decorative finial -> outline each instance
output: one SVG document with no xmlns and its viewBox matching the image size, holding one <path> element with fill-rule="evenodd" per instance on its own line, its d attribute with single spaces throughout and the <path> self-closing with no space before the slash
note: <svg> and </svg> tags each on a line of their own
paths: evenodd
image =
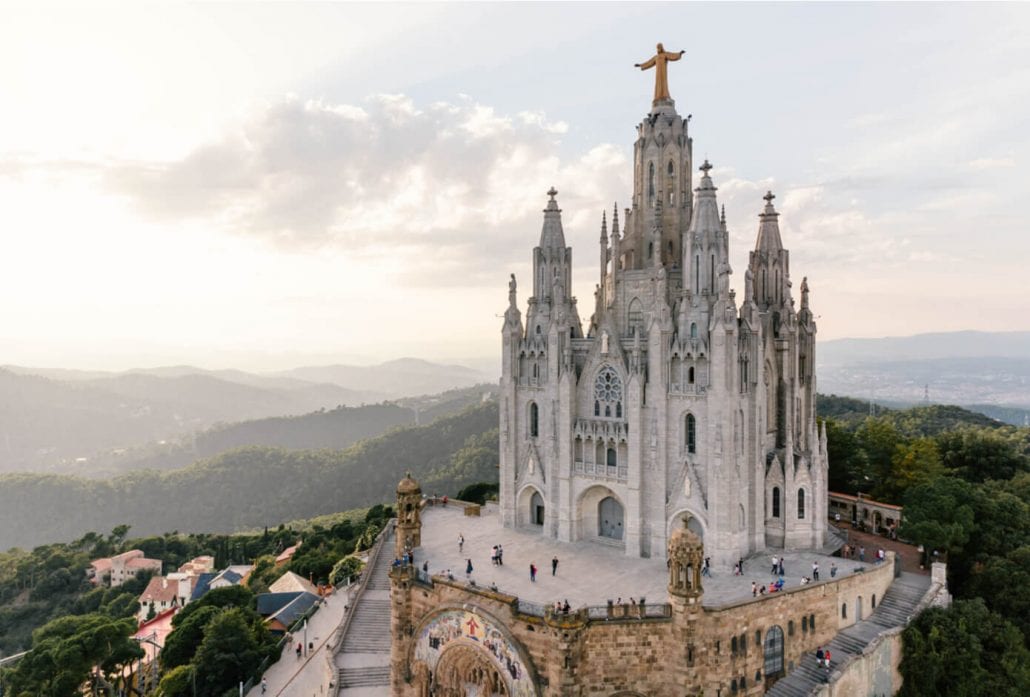
<svg viewBox="0 0 1030 697">
<path fill-rule="evenodd" d="M 606 211 L 602 210 L 602 219 L 601 234 L 601 238 L 607 240 L 607 228 Z"/>
<path fill-rule="evenodd" d="M 721 223 L 725 225 L 726 221 L 726 217 L 725 204 L 722 204 L 721 211 Z"/>
<path fill-rule="evenodd" d="M 619 232 L 619 225 L 618 206 L 617 201 L 614 205 L 613 214 L 613 237 L 618 236 Z"/>
<path fill-rule="evenodd" d="M 707 158 L 704 161 L 704 162 L 700 168 L 699 167 L 700 171 L 704 172 L 704 176 L 708 176 L 708 172 L 713 169 L 713 165 L 711 165 Z"/>
<path fill-rule="evenodd" d="M 547 195 L 550 197 L 551 201 L 555 201 L 555 198 L 558 193 L 558 192 L 553 186 L 547 191 Z"/>
<path fill-rule="evenodd" d="M 763 197 L 769 206 L 770 205 L 772 204 L 772 200 L 776 197 L 775 196 L 771 191 L 767 191 L 767 194 Z"/>
</svg>

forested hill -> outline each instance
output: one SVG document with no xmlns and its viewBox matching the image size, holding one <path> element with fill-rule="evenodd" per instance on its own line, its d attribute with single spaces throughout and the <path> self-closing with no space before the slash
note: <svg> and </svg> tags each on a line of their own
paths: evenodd
<svg viewBox="0 0 1030 697">
<path fill-rule="evenodd" d="M 234 450 L 179 470 L 135 472 L 104 481 L 65 476 L 16 474 L 0 476 L 0 549 L 74 539 L 91 530 L 108 530 L 119 524 L 131 524 L 133 535 L 150 535 L 173 531 L 229 532 L 371 505 L 392 499 L 395 485 L 409 469 L 429 492 L 453 493 L 467 484 L 496 480 L 498 411 L 496 402 L 487 402 L 424 426 L 402 428 L 343 450 L 297 450 L 257 447 Z"/>
<path fill-rule="evenodd" d="M 183 467 L 202 459 L 214 457 L 230 450 L 251 446 L 266 446 L 291 450 L 344 449 L 365 438 L 377 437 L 397 427 L 427 424 L 440 417 L 451 415 L 480 402 L 496 388 L 486 385 L 457 389 L 439 394 L 355 407 L 342 406 L 297 416 L 273 417 L 217 426 L 181 439 L 97 454 L 90 460 L 88 477 L 108 477 L 143 469 L 169 470 Z"/>
<path fill-rule="evenodd" d="M 820 418 L 829 418 L 850 426 L 857 426 L 870 416 L 883 417 L 890 421 L 901 431 L 910 436 L 925 436 L 936 435 L 941 432 L 963 426 L 986 428 L 1000 427 L 1004 423 L 984 414 L 954 405 L 940 405 L 936 404 L 898 409 L 875 404 L 871 409 L 868 401 L 834 395 L 818 395 L 817 410 Z"/>
</svg>

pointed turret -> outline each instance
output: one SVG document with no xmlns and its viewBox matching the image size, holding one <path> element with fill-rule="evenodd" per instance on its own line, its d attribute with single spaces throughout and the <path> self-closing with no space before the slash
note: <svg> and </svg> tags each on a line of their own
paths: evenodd
<svg viewBox="0 0 1030 697">
<path fill-rule="evenodd" d="M 756 250 L 771 255 L 776 253 L 783 248 L 778 225 L 778 215 L 772 203 L 775 195 L 769 190 L 763 198 L 766 202 L 763 212 L 759 215 L 760 223 L 756 245 Z"/>
<path fill-rule="evenodd" d="M 566 248 L 561 219 L 561 210 L 558 206 L 556 199 L 558 192 L 552 185 L 547 194 L 550 198 L 544 211 L 544 219 L 539 246 L 545 249 L 562 249 Z"/>
<path fill-rule="evenodd" d="M 699 185 L 695 190 L 693 214 L 688 232 L 688 249 L 689 255 L 685 260 L 688 272 L 688 290 L 693 294 L 709 293 L 714 294 L 716 290 L 717 272 L 721 264 L 727 261 L 728 255 L 726 235 L 722 234 L 723 225 L 716 196 L 716 189 L 710 176 L 710 172 L 713 167 L 706 159 L 700 168 L 702 175 Z"/>
</svg>

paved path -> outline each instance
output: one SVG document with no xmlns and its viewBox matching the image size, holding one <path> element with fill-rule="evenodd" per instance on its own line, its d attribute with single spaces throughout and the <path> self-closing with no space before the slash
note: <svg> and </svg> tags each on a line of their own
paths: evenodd
<svg viewBox="0 0 1030 697">
<path fill-rule="evenodd" d="M 927 575 L 931 574 L 929 568 L 920 568 L 920 556 L 917 547 L 876 534 L 862 532 L 842 521 L 839 527 L 848 533 L 850 544 L 857 549 L 858 545 L 864 545 L 866 549 L 866 559 L 875 558 L 876 549 L 881 548 L 896 552 L 900 558 L 903 571 L 918 574 Z"/>
<path fill-rule="evenodd" d="M 298 631 L 293 635 L 292 644 L 285 647 L 279 661 L 268 668 L 264 675 L 268 682 L 266 697 L 320 697 L 327 694 L 330 680 L 334 677 L 328 669 L 325 644 L 343 619 L 348 590 L 342 588 L 327 598 L 327 603 L 308 620 L 307 641 L 314 644 L 314 650 L 308 655 L 297 659 L 295 651 L 296 644 L 304 640 L 304 631 Z M 262 693 L 260 683 L 248 692 L 248 697 L 260 697 Z"/>
</svg>

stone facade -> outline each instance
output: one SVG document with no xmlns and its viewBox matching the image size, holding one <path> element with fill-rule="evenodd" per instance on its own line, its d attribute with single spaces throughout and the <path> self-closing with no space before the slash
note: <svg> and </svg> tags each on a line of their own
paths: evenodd
<svg viewBox="0 0 1030 697">
<path fill-rule="evenodd" d="M 670 539 L 669 600 L 660 604 L 587 607 L 567 612 L 525 604 L 515 597 L 438 575 L 427 577 L 414 567 L 396 566 L 391 572 L 391 693 L 397 697 L 454 697 L 474 694 L 520 696 L 553 695 L 584 697 L 591 695 L 698 695 L 763 694 L 769 684 L 791 670 L 804 654 L 828 643 L 840 629 L 859 620 L 864 597 L 868 613 L 893 582 L 893 556 L 867 573 L 817 583 L 717 608 L 702 606 L 703 588 L 698 564 L 704 553 L 699 539 L 689 530 L 676 530 Z"/>
<path fill-rule="evenodd" d="M 691 199 L 693 159 L 687 121 L 680 117 L 672 100 L 660 100 L 638 127 L 634 153 L 634 192 L 620 227 L 618 207 L 613 211 L 611 231 L 602 215 L 599 249 L 599 272 L 592 316 L 583 328 L 576 299 L 571 296 L 572 249 L 566 246 L 556 191 L 550 190 L 539 245 L 533 249 L 533 275 L 525 318 L 518 306 L 516 279 L 512 275 L 503 329 L 500 422 L 500 501 L 506 526 L 538 526 L 542 534 L 562 541 L 595 540 L 622 546 L 629 556 L 664 556 L 669 533 L 686 521 L 703 542 L 715 565 L 726 568 L 742 556 L 769 548 L 819 549 L 825 538 L 827 465 L 825 433 L 818 433 L 815 416 L 815 323 L 806 280 L 800 285 L 800 307 L 796 309 L 787 251 L 782 245 L 772 194 L 766 196 L 740 302 L 730 286 L 729 233 L 707 160 Z"/>
</svg>

